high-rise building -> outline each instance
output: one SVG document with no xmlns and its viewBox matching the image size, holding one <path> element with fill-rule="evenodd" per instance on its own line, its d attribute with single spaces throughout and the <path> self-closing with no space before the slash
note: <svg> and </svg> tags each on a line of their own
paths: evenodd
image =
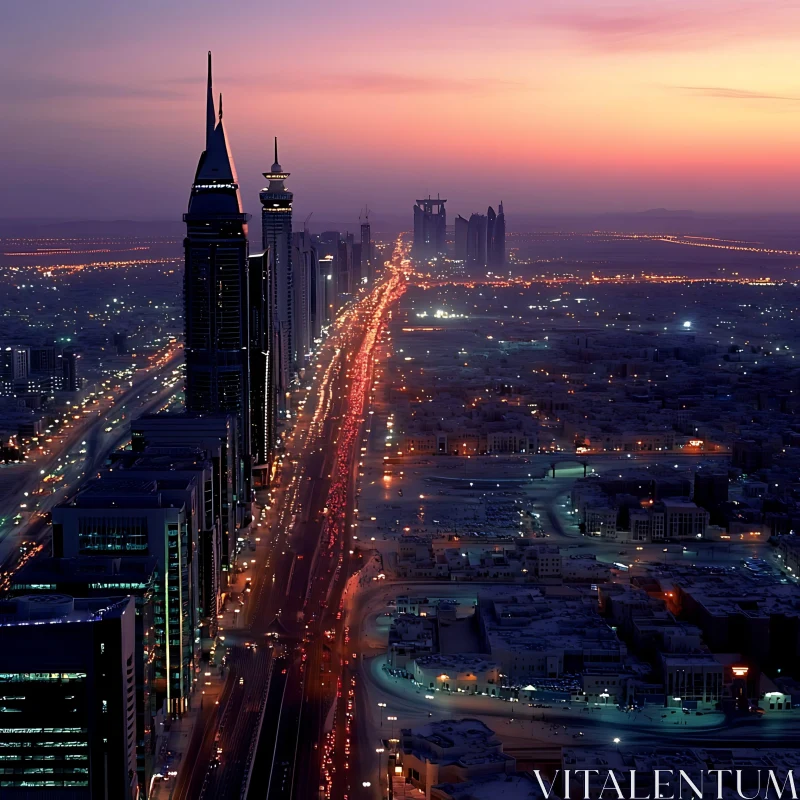
<svg viewBox="0 0 800 800">
<path fill-rule="evenodd" d="M 361 259 L 362 263 L 361 276 L 364 283 L 371 285 L 374 279 L 374 272 L 375 268 L 374 259 L 373 246 L 371 236 L 371 227 L 369 221 L 369 208 L 365 209 L 364 221 L 360 224 L 361 242 Z"/>
<path fill-rule="evenodd" d="M 133 452 L 142 453 L 152 448 L 202 448 L 212 463 L 213 485 L 210 490 L 211 520 L 219 519 L 219 534 L 214 537 L 200 537 L 200 553 L 201 590 L 207 589 L 201 601 L 211 614 L 219 605 L 220 593 L 227 585 L 226 579 L 234 557 L 237 533 L 247 517 L 242 500 L 243 473 L 242 457 L 238 450 L 237 418 L 233 415 L 214 415 L 168 414 L 147 414 L 131 422 L 131 444 Z"/>
<path fill-rule="evenodd" d="M 190 413 L 234 413 L 238 419 L 239 450 L 243 454 L 245 469 L 245 492 L 249 496 L 250 468 L 249 395 L 249 333 L 247 216 L 242 210 L 238 181 L 224 131 L 221 95 L 218 117 L 215 113 L 212 90 L 211 57 L 209 52 L 207 98 L 206 146 L 200 158 L 191 192 L 188 211 L 183 217 L 188 227 L 184 245 L 185 254 L 184 297 L 186 381 L 185 389 L 186 407 Z"/>
<path fill-rule="evenodd" d="M 417 200 L 414 209 L 414 241 L 412 253 L 417 259 L 429 259 L 445 253 L 446 212 L 445 207 L 446 200 L 429 198 Z"/>
<path fill-rule="evenodd" d="M 313 348 L 315 339 L 319 337 L 319 327 L 317 323 L 317 307 L 319 266 L 317 249 L 309 232 L 305 230 L 293 234 L 292 240 L 293 244 L 294 297 L 295 305 L 293 317 L 294 319 L 295 347 L 301 359 L 298 365 L 303 366 Z"/>
<path fill-rule="evenodd" d="M 73 349 L 69 348 L 65 348 L 60 355 L 62 376 L 61 388 L 65 391 L 75 392 L 81 388 L 81 382 L 78 370 L 78 366 L 79 354 Z"/>
<path fill-rule="evenodd" d="M 468 225 L 467 238 L 467 260 L 469 264 L 476 266 L 486 266 L 487 262 L 487 217 L 474 212 L 470 217 Z"/>
<path fill-rule="evenodd" d="M 469 221 L 461 215 L 458 215 L 455 220 L 454 227 L 455 249 L 455 259 L 462 261 L 467 261 L 468 237 Z"/>
<path fill-rule="evenodd" d="M 194 668 L 198 661 L 197 632 L 193 626 L 196 585 L 192 580 L 191 550 L 196 544 L 191 522 L 197 499 L 189 500 L 191 488 L 182 483 L 178 486 L 160 485 L 159 481 L 136 477 L 112 478 L 93 479 L 76 496 L 53 508 L 53 556 L 57 558 L 76 558 L 85 556 L 154 557 L 158 566 L 154 600 L 154 653 L 155 689 L 159 702 L 165 702 L 168 713 L 181 713 L 186 710 L 191 693 Z"/>
<path fill-rule="evenodd" d="M 338 310 L 338 286 L 337 261 L 335 255 L 326 255 L 319 258 L 320 276 L 323 297 L 322 302 L 323 309 L 322 316 L 322 324 L 325 325 L 330 323 L 335 317 Z"/>
<path fill-rule="evenodd" d="M 293 194 L 284 185 L 290 173 L 283 171 L 278 159 L 277 136 L 275 142 L 274 162 L 269 172 L 262 173 L 269 183 L 259 194 L 262 207 L 262 248 L 274 253 L 274 275 L 269 282 L 272 299 L 273 335 L 275 339 L 275 373 L 280 413 L 285 413 L 287 409 L 287 395 L 296 363 L 296 354 L 293 347 L 293 314 L 294 296 L 292 262 L 292 208 Z"/>
<path fill-rule="evenodd" d="M 0 690 L 3 695 L 3 723 L 0 729 L 0 752 L 3 758 L 0 773 L 0 795 L 4 798 L 40 798 L 49 797 L 132 800 L 140 796 L 137 773 L 135 600 L 130 596 L 99 599 L 79 599 L 52 593 L 19 597 L 1 604 Z"/>
<path fill-rule="evenodd" d="M 115 558 L 111 557 L 88 557 L 65 559 L 38 557 L 30 561 L 14 574 L 8 590 L 10 596 L 62 594 L 78 598 L 104 598 L 121 594 L 133 596 L 135 604 L 135 643 L 134 656 L 136 680 L 137 771 L 140 787 L 149 788 L 152 775 L 155 740 L 156 699 L 152 687 L 154 681 L 153 646 L 154 600 L 157 575 L 156 559 L 152 557 Z"/>
<path fill-rule="evenodd" d="M 498 212 L 492 223 L 491 234 L 488 239 L 487 251 L 488 265 L 495 267 L 500 267 L 504 266 L 506 261 L 505 238 L 506 233 L 503 203 L 499 204 Z M 494 213 L 490 206 L 489 212 Z"/>
<path fill-rule="evenodd" d="M 275 377 L 276 364 L 274 328 L 273 323 L 273 308 L 270 282 L 275 273 L 273 251 L 268 250 L 251 256 L 249 261 L 250 301 L 250 369 L 251 407 L 250 416 L 254 483 L 262 487 L 267 485 L 277 437 L 277 387 Z"/>
</svg>

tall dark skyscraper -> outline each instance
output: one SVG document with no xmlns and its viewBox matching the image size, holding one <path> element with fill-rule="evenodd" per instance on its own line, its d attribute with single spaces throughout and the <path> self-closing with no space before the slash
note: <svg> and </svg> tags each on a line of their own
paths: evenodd
<svg viewBox="0 0 800 800">
<path fill-rule="evenodd" d="M 184 290 L 185 318 L 186 406 L 189 413 L 227 412 L 236 414 L 239 420 L 240 451 L 245 467 L 245 497 L 249 496 L 250 452 L 249 411 L 248 253 L 247 226 L 248 216 L 242 210 L 238 181 L 223 127 L 221 94 L 218 118 L 215 112 L 212 90 L 211 57 L 209 52 L 207 102 L 206 147 L 200 158 L 191 192 L 188 211 L 183 217 L 186 224 Z"/>
<path fill-rule="evenodd" d="M 488 257 L 488 265 L 495 267 L 500 267 L 504 266 L 506 261 L 505 242 L 505 219 L 502 201 L 499 205 L 497 214 L 492 224 L 491 234 L 488 239 L 487 253 Z M 494 213 L 490 206 L 489 212 Z"/>
<path fill-rule="evenodd" d="M 292 262 L 292 208 L 293 194 L 285 186 L 284 182 L 290 174 L 283 171 L 278 160 L 278 147 L 276 136 L 274 160 L 270 171 L 262 174 L 270 183 L 259 194 L 262 207 L 262 248 L 274 252 L 274 274 L 269 282 L 272 299 L 272 318 L 275 353 L 275 376 L 279 411 L 286 413 L 286 397 L 298 355 L 294 352 L 293 321 L 293 304 L 294 296 Z"/>
<path fill-rule="evenodd" d="M 362 265 L 361 274 L 362 280 L 366 277 L 366 283 L 371 284 L 374 277 L 374 264 L 373 249 L 371 237 L 371 227 L 369 221 L 369 210 L 367 207 L 363 220 L 360 225 L 361 239 L 361 255 Z"/>
<path fill-rule="evenodd" d="M 423 259 L 432 258 L 445 253 L 445 240 L 446 218 L 445 203 L 448 201 L 438 198 L 434 199 L 430 198 L 417 200 L 414 209 L 414 237 L 413 256 Z"/>
<path fill-rule="evenodd" d="M 484 215 L 473 213 L 470 217 L 468 224 L 467 239 L 467 259 L 470 264 L 484 267 L 487 263 L 487 217 Z"/>
<path fill-rule="evenodd" d="M 462 261 L 466 261 L 467 257 L 468 241 L 468 233 L 469 223 L 467 219 L 460 215 L 458 215 L 455 220 L 454 226 L 455 244 L 455 259 Z"/>
<path fill-rule="evenodd" d="M 250 416 L 254 483 L 264 487 L 268 482 L 269 471 L 276 442 L 277 418 L 277 401 L 275 379 L 275 357 L 273 321 L 273 311 L 270 280 L 274 275 L 274 255 L 272 251 L 266 251 L 249 257 L 250 345 L 250 379 L 251 395 Z"/>
</svg>

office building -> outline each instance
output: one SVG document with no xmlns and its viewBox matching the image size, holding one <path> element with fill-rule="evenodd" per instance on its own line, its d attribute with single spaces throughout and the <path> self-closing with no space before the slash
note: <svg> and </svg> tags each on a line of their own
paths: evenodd
<svg viewBox="0 0 800 800">
<path fill-rule="evenodd" d="M 250 374 L 251 405 L 250 412 L 251 438 L 251 452 L 253 463 L 253 484 L 262 487 L 268 485 L 270 471 L 276 443 L 277 431 L 277 386 L 275 378 L 276 367 L 273 328 L 273 308 L 270 291 L 270 281 L 274 275 L 274 255 L 270 250 L 250 256 L 249 270 L 250 292 Z"/>
<path fill-rule="evenodd" d="M 474 213 L 470 217 L 468 224 L 467 239 L 467 260 L 469 264 L 476 266 L 486 266 L 487 262 L 487 251 L 488 221 L 486 216 Z"/>
<path fill-rule="evenodd" d="M 22 596 L 0 604 L 0 628 L 3 645 L 0 649 L 0 682 L 2 686 L 4 719 L 0 732 L 0 797 L 17 800 L 54 796 L 90 800 L 135 800 L 140 796 L 137 776 L 136 743 L 135 604 L 133 598 L 76 599 L 62 594 Z"/>
<path fill-rule="evenodd" d="M 287 394 L 295 368 L 295 354 L 293 346 L 293 320 L 294 296 L 292 262 L 292 208 L 293 194 L 285 186 L 285 181 L 291 174 L 283 171 L 278 159 L 278 149 L 276 136 L 274 159 L 271 169 L 262 175 L 270 182 L 259 194 L 262 207 L 262 248 L 274 252 L 274 274 L 269 282 L 272 299 L 273 334 L 275 341 L 276 367 L 275 371 L 280 412 L 285 414 L 287 407 Z"/>
<path fill-rule="evenodd" d="M 39 557 L 30 561 L 15 574 L 9 586 L 9 596 L 61 594 L 77 598 L 103 598 L 122 594 L 132 596 L 135 604 L 135 645 L 134 654 L 136 681 L 136 749 L 138 780 L 140 787 L 149 787 L 153 771 L 154 731 L 156 712 L 155 694 L 151 690 L 154 678 L 153 649 L 154 600 L 157 577 L 156 559 L 152 557 L 136 557 L 122 558 L 89 556 L 69 559 Z"/>
<path fill-rule="evenodd" d="M 238 417 L 239 450 L 243 456 L 245 489 L 249 495 L 250 469 L 249 398 L 248 267 L 247 215 L 242 212 L 238 181 L 223 126 L 222 100 L 216 117 L 212 92 L 211 57 L 209 52 L 207 98 L 206 147 L 200 158 L 191 192 L 188 211 L 183 217 L 188 229 L 185 241 L 184 306 L 186 379 L 185 384 L 186 409 L 190 414 L 231 413 Z"/>
<path fill-rule="evenodd" d="M 455 218 L 454 228 L 455 246 L 454 255 L 455 259 L 461 261 L 467 261 L 468 236 L 469 224 L 467 219 L 460 215 Z"/>
<path fill-rule="evenodd" d="M 416 259 L 431 259 L 445 253 L 446 212 L 445 205 L 447 201 L 439 198 L 433 199 L 430 196 L 426 199 L 417 200 L 414 209 L 414 241 L 412 253 Z"/>
<path fill-rule="evenodd" d="M 81 388 L 81 382 L 78 369 L 78 361 L 80 357 L 74 349 L 69 348 L 65 348 L 59 357 L 61 361 L 61 384 L 60 388 L 64 391 L 75 392 Z"/>
<path fill-rule="evenodd" d="M 158 703 L 165 702 L 168 713 L 179 714 L 186 710 L 190 698 L 194 668 L 199 655 L 194 648 L 198 633 L 193 628 L 193 611 L 195 586 L 192 582 L 190 509 L 185 499 L 185 488 L 172 492 L 169 487 L 160 487 L 158 481 L 135 477 L 107 478 L 91 480 L 76 496 L 53 509 L 53 556 L 57 558 L 75 558 L 87 556 L 141 557 L 150 555 L 156 559 L 157 573 L 154 601 L 154 685 Z"/>
<path fill-rule="evenodd" d="M 249 517 L 249 500 L 243 493 L 243 458 L 238 449 L 237 419 L 234 415 L 150 414 L 133 420 L 131 424 L 132 451 L 141 453 L 152 447 L 179 447 L 202 448 L 212 462 L 213 488 L 212 496 L 213 517 L 220 519 L 220 533 L 216 540 L 201 539 L 201 564 L 214 575 L 214 579 L 203 581 L 201 585 L 209 587 L 209 593 L 202 602 L 210 610 L 219 600 L 218 594 L 227 584 L 226 578 L 234 557 L 235 540 L 240 528 Z"/>
<path fill-rule="evenodd" d="M 336 267 L 336 257 L 333 255 L 320 256 L 319 262 L 320 274 L 320 281 L 322 296 L 322 326 L 327 325 L 334 319 L 338 310 L 338 279 Z"/>
<path fill-rule="evenodd" d="M 500 202 L 497 214 L 494 218 L 487 248 L 488 265 L 494 267 L 501 267 L 505 265 L 506 261 L 506 251 L 505 242 L 506 230 L 503 203 Z M 489 212 L 494 213 L 490 206 Z"/>
<path fill-rule="evenodd" d="M 308 230 L 292 234 L 292 252 L 294 304 L 293 315 L 294 324 L 293 329 L 294 342 L 293 350 L 297 355 L 297 368 L 303 368 L 313 348 L 313 309 L 316 302 L 316 282 L 318 273 L 317 252 Z"/>
<path fill-rule="evenodd" d="M 369 208 L 365 210 L 364 220 L 360 225 L 361 241 L 360 239 L 361 251 L 361 260 L 362 264 L 361 271 L 362 282 L 371 285 L 373 281 L 375 266 L 374 261 L 373 246 L 371 236 L 371 227 L 369 221 Z"/>
</svg>

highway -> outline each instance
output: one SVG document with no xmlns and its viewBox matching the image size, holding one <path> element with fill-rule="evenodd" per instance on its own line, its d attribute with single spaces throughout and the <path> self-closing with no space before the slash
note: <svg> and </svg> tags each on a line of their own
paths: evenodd
<svg viewBox="0 0 800 800">
<path fill-rule="evenodd" d="M 32 451 L 26 463 L 0 467 L 5 490 L 0 507 L 0 573 L 0 589 L 6 587 L 11 573 L 42 548 L 48 527 L 48 511 L 74 493 L 85 478 L 96 474 L 110 452 L 124 443 L 130 436 L 129 422 L 131 418 L 159 410 L 183 387 L 174 376 L 182 357 L 182 350 L 177 349 L 157 365 L 139 371 L 131 383 L 108 389 L 97 405 L 85 404 L 79 418 L 51 436 L 48 451 Z M 20 510 L 25 511 L 20 524 L 15 525 L 11 517 Z M 44 479 L 53 474 L 57 479 L 51 482 Z M 21 550 L 22 542 L 33 543 Z"/>
<path fill-rule="evenodd" d="M 228 649 L 228 678 L 219 706 L 206 712 L 196 732 L 174 793 L 174 798 L 305 798 L 332 795 L 331 770 L 323 770 L 326 743 L 344 667 L 346 638 L 340 601 L 352 560 L 346 536 L 353 519 L 356 455 L 371 392 L 373 351 L 384 332 L 387 312 L 406 287 L 401 274 L 393 271 L 369 293 L 343 311 L 331 336 L 325 341 L 309 368 L 293 403 L 300 409 L 278 466 L 276 482 L 269 492 L 259 492 L 256 519 L 267 527 L 258 531 L 264 541 L 256 550 L 257 563 L 243 609 L 241 626 L 226 629 L 219 637 Z M 346 732 L 346 725 L 337 714 L 334 730 Z M 346 793 L 346 781 L 340 777 L 336 796 Z M 339 777 L 347 772 L 337 752 Z"/>
</svg>

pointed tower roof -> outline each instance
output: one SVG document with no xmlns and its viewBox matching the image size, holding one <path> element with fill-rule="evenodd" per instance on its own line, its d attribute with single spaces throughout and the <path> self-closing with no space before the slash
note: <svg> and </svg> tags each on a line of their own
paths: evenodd
<svg viewBox="0 0 800 800">
<path fill-rule="evenodd" d="M 239 195 L 238 180 L 222 122 L 222 95 L 220 94 L 219 114 L 217 119 L 214 107 L 212 87 L 211 54 L 209 50 L 208 61 L 206 148 L 200 158 L 196 172 L 189 210 L 190 214 L 218 213 L 227 214 L 243 212 Z"/>
<path fill-rule="evenodd" d="M 207 93 L 206 128 L 206 149 L 208 149 L 214 129 L 216 120 L 216 116 L 214 106 L 212 84 L 212 53 L 208 51 Z"/>
</svg>

